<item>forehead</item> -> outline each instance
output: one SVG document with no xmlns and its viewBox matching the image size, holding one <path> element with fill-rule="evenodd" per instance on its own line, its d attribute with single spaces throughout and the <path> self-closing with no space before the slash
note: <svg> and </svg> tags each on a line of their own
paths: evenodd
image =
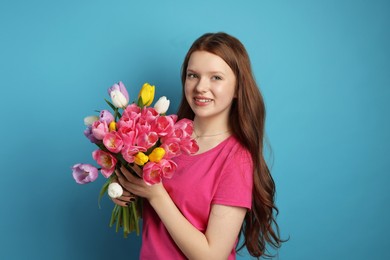
<svg viewBox="0 0 390 260">
<path fill-rule="evenodd" d="M 196 51 L 191 54 L 191 55 L 188 63 L 187 70 L 206 71 L 214 71 L 229 72 L 233 73 L 228 64 L 220 57 L 219 56 L 209 52 L 203 51 Z"/>
</svg>

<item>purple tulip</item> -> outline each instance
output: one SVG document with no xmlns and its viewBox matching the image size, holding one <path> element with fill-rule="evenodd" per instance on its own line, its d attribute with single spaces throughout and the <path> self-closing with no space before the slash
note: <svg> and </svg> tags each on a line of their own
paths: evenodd
<svg viewBox="0 0 390 260">
<path fill-rule="evenodd" d="M 110 95 L 113 105 L 118 108 L 125 108 L 127 105 L 129 101 L 129 95 L 123 83 L 121 82 L 117 83 L 119 84 L 114 84 L 113 86 L 108 89 L 108 94 Z"/>
<path fill-rule="evenodd" d="M 90 140 L 90 142 L 94 143 L 98 143 L 99 141 L 99 140 L 95 138 L 92 132 L 92 126 L 88 126 L 84 131 L 84 135 Z"/>
<path fill-rule="evenodd" d="M 76 164 L 72 167 L 72 171 L 73 177 L 77 183 L 82 184 L 84 184 L 95 181 L 98 176 L 98 169 L 92 165 L 88 164 Z"/>
<path fill-rule="evenodd" d="M 99 119 L 101 122 L 106 122 L 108 126 L 113 120 L 114 122 L 114 116 L 112 115 L 110 111 L 106 110 L 103 110 L 100 112 Z"/>
</svg>

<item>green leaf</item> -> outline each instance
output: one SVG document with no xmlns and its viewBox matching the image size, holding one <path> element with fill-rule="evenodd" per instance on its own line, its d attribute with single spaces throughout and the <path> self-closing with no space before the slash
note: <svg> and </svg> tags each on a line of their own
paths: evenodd
<svg viewBox="0 0 390 260">
<path fill-rule="evenodd" d="M 137 236 L 138 236 L 140 232 L 139 228 L 139 224 L 138 219 L 139 219 L 136 207 L 136 204 L 133 202 L 131 205 L 132 210 L 133 214 L 132 213 L 133 217 L 134 223 Z"/>
<path fill-rule="evenodd" d="M 107 191 L 108 187 L 111 182 L 111 179 L 112 178 L 108 179 L 104 185 L 102 187 L 100 191 L 98 199 L 98 204 L 100 210 L 101 207 L 100 202 L 103 196 Z"/>
<path fill-rule="evenodd" d="M 106 99 L 105 98 L 106 103 L 115 111 L 115 109 L 117 109 L 111 102 Z"/>
<path fill-rule="evenodd" d="M 124 207 L 119 206 L 118 211 L 116 226 L 116 232 L 120 231 L 119 230 L 120 225 L 121 227 L 122 217 L 122 208 Z"/>
<path fill-rule="evenodd" d="M 128 233 L 130 232 L 129 227 L 129 208 L 127 207 L 123 207 L 123 224 L 124 232 Z"/>
<path fill-rule="evenodd" d="M 109 225 L 111 228 L 117 219 L 118 210 L 118 206 L 119 205 L 115 204 L 114 208 L 113 208 L 110 221 Z"/>
<path fill-rule="evenodd" d="M 145 106 L 142 100 L 141 96 L 139 96 L 137 103 L 137 104 L 141 109 Z"/>
</svg>

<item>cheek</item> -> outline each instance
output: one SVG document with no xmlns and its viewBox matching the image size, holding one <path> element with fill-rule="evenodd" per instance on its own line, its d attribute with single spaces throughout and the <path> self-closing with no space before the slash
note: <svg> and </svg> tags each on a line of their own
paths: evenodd
<svg viewBox="0 0 390 260">
<path fill-rule="evenodd" d="M 192 94 L 191 87 L 188 85 L 190 84 L 185 84 L 184 89 L 184 94 L 188 102 L 189 100 L 190 98 L 191 100 L 191 92 Z"/>
</svg>

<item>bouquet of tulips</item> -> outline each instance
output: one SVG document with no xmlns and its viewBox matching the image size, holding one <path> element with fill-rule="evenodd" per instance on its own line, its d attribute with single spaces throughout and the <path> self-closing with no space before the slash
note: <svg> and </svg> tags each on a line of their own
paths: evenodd
<svg viewBox="0 0 390 260">
<path fill-rule="evenodd" d="M 193 127 L 192 121 L 187 119 L 177 120 L 177 115 L 166 115 L 170 102 L 164 95 L 151 108 L 155 92 L 155 87 L 147 83 L 143 85 L 135 102 L 129 104 L 129 95 L 123 83 L 119 82 L 107 90 L 112 102 L 105 100 L 112 110 L 101 110 L 98 115 L 88 116 L 83 120 L 87 127 L 83 134 L 99 148 L 92 153 L 93 158 L 100 167 L 98 168 L 90 164 L 75 164 L 72 168 L 73 177 L 77 183 L 82 184 L 93 182 L 98 176 L 99 170 L 107 180 L 99 193 L 99 201 L 106 192 L 113 198 L 121 197 L 123 191 L 121 186 L 115 182 L 116 176 L 113 172 L 122 165 L 127 168 L 130 172 L 134 172 L 133 167 L 136 165 L 142 168 L 142 178 L 147 184 L 151 185 L 161 182 L 163 178 L 172 178 L 177 164 L 171 159 L 183 153 L 192 154 L 197 152 L 199 148 L 195 140 L 191 138 Z M 142 210 L 142 202 L 141 198 L 136 198 L 127 208 L 115 204 L 110 221 L 110 227 L 116 223 L 116 233 L 122 226 L 124 237 L 135 230 L 139 236 L 139 222 Z"/>
</svg>

